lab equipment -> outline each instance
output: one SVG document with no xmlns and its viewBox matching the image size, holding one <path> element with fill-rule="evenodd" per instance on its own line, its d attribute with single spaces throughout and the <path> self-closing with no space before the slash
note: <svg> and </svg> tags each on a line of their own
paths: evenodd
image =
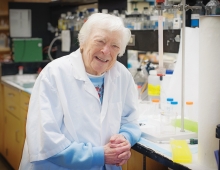
<svg viewBox="0 0 220 170">
<path fill-rule="evenodd" d="M 134 76 L 134 80 L 136 84 L 142 87 L 147 80 L 147 76 L 143 71 L 143 69 L 139 67 L 140 68 L 137 68 L 136 74 Z"/>
<path fill-rule="evenodd" d="M 41 61 L 43 60 L 42 49 L 42 38 L 25 38 L 19 39 L 13 38 L 15 39 L 12 39 L 13 44 L 14 62 L 32 62 Z"/>
<path fill-rule="evenodd" d="M 199 6 L 202 8 L 194 9 L 192 10 L 191 19 L 191 27 L 199 27 L 199 19 L 200 15 L 205 15 L 205 6 L 202 1 L 203 0 L 197 0 L 195 5 L 193 6 Z"/>
<path fill-rule="evenodd" d="M 172 151 L 172 158 L 173 162 L 180 163 L 191 163 L 192 161 L 192 154 L 190 150 L 186 140 L 171 140 L 170 143 Z"/>
</svg>

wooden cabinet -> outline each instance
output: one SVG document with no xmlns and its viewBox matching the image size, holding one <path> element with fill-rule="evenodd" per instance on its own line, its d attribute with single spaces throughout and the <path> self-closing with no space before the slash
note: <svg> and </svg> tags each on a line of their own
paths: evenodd
<svg viewBox="0 0 220 170">
<path fill-rule="evenodd" d="M 0 38 L 3 39 L 3 38 L 5 39 L 5 43 L 0 45 L 0 62 L 2 62 L 6 61 L 11 60 L 11 49 L 10 49 L 8 44 L 9 44 L 8 40 L 9 32 L 9 19 L 8 8 L 8 4 L 9 0 L 1 0 L 0 11 Z"/>
<path fill-rule="evenodd" d="M 3 124 L 4 122 L 3 107 L 3 93 L 2 86 L 0 83 L 0 152 L 2 155 L 3 151 L 3 139 L 2 141 L 3 137 L 3 133 L 4 129 L 2 128 L 4 128 Z"/>
<path fill-rule="evenodd" d="M 18 89 L 5 84 L 2 87 L 4 101 L 3 106 L 3 149 L 2 154 L 11 165 L 14 169 L 18 169 L 20 162 L 22 154 L 24 142 L 25 140 L 25 130 L 27 111 L 30 96 L 29 94 Z"/>
<path fill-rule="evenodd" d="M 131 156 L 127 163 L 122 166 L 122 170 L 142 170 L 144 169 L 149 170 L 167 170 L 167 167 L 157 162 L 150 158 L 146 157 L 142 154 L 132 149 L 131 150 Z"/>
</svg>

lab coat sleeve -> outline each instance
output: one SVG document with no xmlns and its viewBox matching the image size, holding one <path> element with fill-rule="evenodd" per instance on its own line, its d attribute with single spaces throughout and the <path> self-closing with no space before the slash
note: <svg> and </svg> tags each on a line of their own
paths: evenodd
<svg viewBox="0 0 220 170">
<path fill-rule="evenodd" d="M 74 142 L 71 145 L 61 152 L 52 157 L 48 158 L 48 162 L 49 161 L 57 165 L 65 168 L 74 169 L 90 169 L 91 167 L 98 166 L 103 166 L 104 164 L 104 151 L 103 147 L 92 147 L 90 143 L 85 143 L 87 144 Z"/>
<path fill-rule="evenodd" d="M 122 134 L 130 143 L 132 147 L 140 138 L 141 136 L 141 131 L 140 129 L 137 121 L 138 117 L 138 99 L 137 90 L 133 79 L 131 75 L 129 78 L 128 89 L 126 94 L 124 106 L 122 112 L 121 127 L 119 133 Z"/>
</svg>

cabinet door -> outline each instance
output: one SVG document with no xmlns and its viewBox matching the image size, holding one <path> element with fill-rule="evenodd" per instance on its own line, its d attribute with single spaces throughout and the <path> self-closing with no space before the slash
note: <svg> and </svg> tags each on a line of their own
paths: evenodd
<svg viewBox="0 0 220 170">
<path fill-rule="evenodd" d="M 152 170 L 150 169 L 155 170 L 153 169 L 158 170 L 166 170 L 169 168 L 163 165 L 158 162 L 157 162 L 154 160 L 150 158 L 146 157 L 146 169 L 149 170 L 147 169 Z"/>
<path fill-rule="evenodd" d="M 3 141 L 2 138 L 3 140 L 4 125 L 4 121 L 3 106 L 3 88 L 1 83 L 0 85 L 0 153 L 4 154 L 3 153 Z"/>
<path fill-rule="evenodd" d="M 140 153 L 132 149 L 131 150 L 131 156 L 127 163 L 127 170 L 142 170 L 143 168 L 143 155 Z"/>
<path fill-rule="evenodd" d="M 5 124 L 4 145 L 4 155 L 7 160 L 14 169 L 18 169 L 20 163 L 22 152 L 24 137 L 22 136 L 21 125 L 20 120 L 18 119 L 13 115 L 8 112 L 5 115 L 6 119 Z"/>
</svg>

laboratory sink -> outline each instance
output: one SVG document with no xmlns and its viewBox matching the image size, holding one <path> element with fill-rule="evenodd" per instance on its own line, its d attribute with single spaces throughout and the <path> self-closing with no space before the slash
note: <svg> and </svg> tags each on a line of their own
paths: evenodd
<svg viewBox="0 0 220 170">
<path fill-rule="evenodd" d="M 36 79 L 38 75 L 39 74 L 23 74 L 21 75 L 14 75 L 6 76 L 2 76 L 2 80 L 5 81 L 13 83 L 23 88 L 32 88 L 34 85 Z"/>
<path fill-rule="evenodd" d="M 35 82 L 14 82 L 20 86 L 22 86 L 24 88 L 33 88 Z"/>
<path fill-rule="evenodd" d="M 37 74 L 23 74 L 21 75 L 15 75 L 14 77 L 14 81 L 19 82 L 35 82 L 36 78 L 37 78 Z"/>
</svg>

